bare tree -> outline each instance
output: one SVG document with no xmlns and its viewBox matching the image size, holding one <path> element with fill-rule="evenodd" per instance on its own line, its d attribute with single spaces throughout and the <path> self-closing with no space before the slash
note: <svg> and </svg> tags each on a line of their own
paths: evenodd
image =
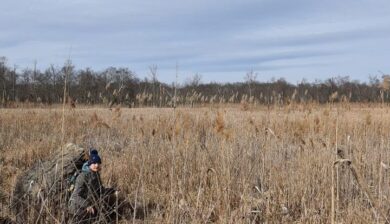
<svg viewBox="0 0 390 224">
<path fill-rule="evenodd" d="M 194 88 L 199 86 L 200 83 L 201 85 L 202 76 L 199 74 L 197 73 L 191 77 L 188 78 L 186 82 L 186 85 Z"/>
<path fill-rule="evenodd" d="M 6 65 L 7 61 L 6 57 L 0 57 L 0 81 L 2 85 L 2 102 L 4 105 L 6 98 L 7 92 L 6 90 L 7 86 L 6 84 L 7 80 L 6 78 L 7 74 L 7 70 Z"/>
<path fill-rule="evenodd" d="M 156 83 L 158 82 L 157 75 L 157 65 L 151 65 L 149 68 L 150 74 L 149 74 L 151 79 L 152 85 L 152 105 L 153 107 L 157 105 L 157 102 L 156 102 L 159 97 L 156 96 Z"/>
<path fill-rule="evenodd" d="M 256 82 L 257 76 L 258 74 L 253 71 L 253 70 L 249 70 L 251 71 L 247 72 L 244 78 L 244 79 L 248 85 L 249 89 L 249 98 L 253 97 L 252 96 L 252 87 L 255 82 Z"/>
<path fill-rule="evenodd" d="M 16 71 L 17 67 L 15 64 L 13 69 L 12 76 L 12 100 L 15 101 L 16 99 L 16 85 L 17 75 Z"/>
</svg>

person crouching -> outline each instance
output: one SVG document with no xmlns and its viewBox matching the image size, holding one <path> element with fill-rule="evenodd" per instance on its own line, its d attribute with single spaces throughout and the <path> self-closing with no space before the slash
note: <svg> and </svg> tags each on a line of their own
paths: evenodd
<svg viewBox="0 0 390 224">
<path fill-rule="evenodd" d="M 71 214 L 70 219 L 71 223 L 92 223 L 98 220 L 99 216 L 98 214 L 101 210 L 101 206 L 103 206 L 103 198 L 108 192 L 113 190 L 104 188 L 102 184 L 100 176 L 101 165 L 102 161 L 96 149 L 91 150 L 89 159 L 83 166 L 81 173 L 77 177 L 74 190 L 70 197 L 69 204 L 69 213 Z"/>
</svg>

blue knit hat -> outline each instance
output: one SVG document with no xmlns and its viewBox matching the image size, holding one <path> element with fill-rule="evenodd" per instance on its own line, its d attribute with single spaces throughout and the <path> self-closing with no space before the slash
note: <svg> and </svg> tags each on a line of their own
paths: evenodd
<svg viewBox="0 0 390 224">
<path fill-rule="evenodd" d="M 98 155 L 98 153 L 97 149 L 96 149 L 92 147 L 91 149 L 90 147 L 89 154 L 89 155 L 93 155 L 94 154 Z"/>
<path fill-rule="evenodd" d="M 101 164 L 101 159 L 99 155 L 98 156 L 98 151 L 96 149 L 92 148 L 91 147 L 90 152 L 88 163 L 88 166 L 92 164 L 99 163 L 97 164 Z"/>
</svg>

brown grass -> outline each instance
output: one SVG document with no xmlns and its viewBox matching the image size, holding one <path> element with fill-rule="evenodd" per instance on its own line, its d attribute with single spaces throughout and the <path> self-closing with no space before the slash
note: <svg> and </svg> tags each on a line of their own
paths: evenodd
<svg viewBox="0 0 390 224">
<path fill-rule="evenodd" d="M 390 115 L 387 107 L 359 104 L 346 107 L 339 104 L 321 106 L 308 104 L 302 106 L 270 108 L 257 107 L 245 112 L 239 108 L 176 108 L 176 115 L 173 119 L 173 109 L 132 109 L 118 108 L 111 111 L 107 109 L 77 107 L 65 112 L 65 142 L 73 142 L 86 148 L 93 146 L 98 148 L 103 158 L 104 167 L 102 177 L 104 182 L 119 189 L 132 202 L 156 205 L 145 221 L 152 223 L 205 223 L 209 222 L 224 223 L 331 223 L 332 188 L 338 195 L 335 202 L 334 220 L 338 223 L 373 223 L 377 221 L 372 211 L 382 212 L 378 217 L 382 223 L 390 207 L 387 202 L 390 196 L 389 179 L 380 164 L 390 164 L 388 148 L 390 144 Z M 61 143 L 61 110 L 56 108 L 36 109 L 21 109 L 0 109 L 0 216 L 12 216 L 7 208 L 16 176 L 33 165 L 39 159 L 44 160 L 57 153 Z M 331 180 L 336 146 L 342 148 L 344 157 L 352 162 L 354 172 L 344 163 L 338 164 L 338 187 L 334 188 Z M 132 218 L 126 222 L 133 223 Z"/>
</svg>

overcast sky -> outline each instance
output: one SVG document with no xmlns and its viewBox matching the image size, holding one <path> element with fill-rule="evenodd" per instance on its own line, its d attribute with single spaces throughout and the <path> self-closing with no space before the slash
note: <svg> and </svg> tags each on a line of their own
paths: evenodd
<svg viewBox="0 0 390 224">
<path fill-rule="evenodd" d="M 158 65 L 158 80 L 169 83 L 175 80 L 175 68 L 178 63 L 179 80 L 183 81 L 197 73 L 201 75 L 203 82 L 228 82 L 243 81 L 246 72 L 252 70 L 258 73 L 258 81 L 265 81 L 282 77 L 295 84 L 304 78 L 309 81 L 320 80 L 340 75 L 364 81 L 371 75 L 380 77 L 382 72 L 390 74 L 390 0 L 328 0 L 324 1 L 306 0 L 190 0 L 50 0 L 2 0 L 0 19 L 0 56 L 7 56 L 9 66 L 17 65 L 21 68 L 32 67 L 36 59 L 39 68 L 46 68 L 51 64 L 62 66 L 69 56 L 78 69 L 89 67 L 95 70 L 101 70 L 109 66 L 126 67 L 133 71 L 141 78 L 148 76 L 148 68 L 152 65 Z"/>
</svg>

